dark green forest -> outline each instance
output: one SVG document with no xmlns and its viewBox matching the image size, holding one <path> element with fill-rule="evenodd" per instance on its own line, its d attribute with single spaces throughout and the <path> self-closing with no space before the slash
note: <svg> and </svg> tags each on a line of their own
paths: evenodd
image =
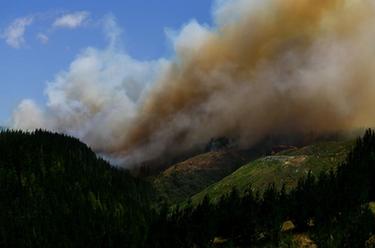
<svg viewBox="0 0 375 248">
<path fill-rule="evenodd" d="M 132 177 L 127 171 L 114 168 L 100 158 L 85 145 L 73 138 L 61 135 L 40 131 L 29 133 L 7 131 L 0 133 L 0 247 L 135 247 L 143 242 L 149 221 L 147 214 L 150 203 L 150 189 L 148 184 Z"/>
<path fill-rule="evenodd" d="M 26 133 L 18 131 L 4 131 L 0 133 L 0 247 L 190 247 L 294 247 L 291 238 L 295 233 L 307 233 L 319 247 L 372 247 L 375 231 L 375 218 L 369 207 L 369 203 L 375 200 L 375 133 L 369 129 L 357 142 L 345 161 L 335 171 L 331 170 L 316 176 L 309 173 L 299 181 L 297 187 L 291 191 L 279 190 L 272 184 L 261 194 L 250 187 L 244 195 L 239 194 L 236 189 L 213 204 L 207 196 L 199 205 L 194 205 L 189 201 L 181 206 L 156 205 L 154 189 L 145 181 L 134 177 L 127 171 L 113 167 L 76 139 L 67 136 L 41 131 Z M 289 231 L 282 231 L 284 221 L 291 221 L 295 227 Z M 220 245 L 213 242 L 219 239 L 223 241 Z"/>
</svg>

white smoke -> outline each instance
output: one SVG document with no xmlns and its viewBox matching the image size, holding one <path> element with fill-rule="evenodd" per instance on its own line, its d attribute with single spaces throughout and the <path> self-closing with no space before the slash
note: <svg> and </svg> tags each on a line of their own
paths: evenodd
<svg viewBox="0 0 375 248">
<path fill-rule="evenodd" d="M 30 99 L 26 99 L 22 101 L 14 112 L 13 116 L 12 125 L 13 127 L 18 128 L 29 130 L 31 130 L 37 128 L 44 127 L 44 118 L 43 113 L 35 103 Z"/>
<path fill-rule="evenodd" d="M 184 25 L 180 32 L 166 31 L 173 43 L 175 54 L 170 60 L 136 61 L 119 48 L 119 30 L 113 18 L 107 18 L 106 27 L 109 44 L 105 50 L 87 48 L 73 61 L 67 71 L 59 73 L 46 89 L 48 101 L 43 111 L 28 100 L 20 105 L 13 115 L 13 127 L 29 129 L 41 127 L 74 135 L 91 145 L 96 151 L 118 158 L 126 164 L 136 163 L 166 155 L 177 154 L 202 145 L 214 137 L 227 136 L 239 139 L 241 143 L 247 146 L 272 133 L 304 133 L 312 131 L 320 133 L 375 125 L 375 69 L 375 45 L 375 6 L 373 1 L 339 0 L 316 1 L 312 0 L 219 0 L 213 9 L 215 26 L 202 25 L 194 20 Z"/>
<path fill-rule="evenodd" d="M 65 133 L 78 137 L 89 144 L 97 151 L 111 149 L 124 139 L 127 127 L 135 116 L 137 107 L 146 91 L 168 64 L 167 60 L 161 59 L 154 61 L 138 61 L 132 58 L 121 49 L 119 37 L 121 31 L 113 17 L 109 15 L 104 22 L 106 35 L 108 39 L 108 47 L 103 50 L 90 47 L 82 51 L 69 66 L 68 70 L 58 73 L 52 81 L 48 83 L 45 93 L 48 100 L 44 108 L 39 108 L 32 100 L 28 99 L 21 102 L 18 108 L 13 112 L 12 128 L 30 130 L 38 128 L 42 128 Z"/>
</svg>

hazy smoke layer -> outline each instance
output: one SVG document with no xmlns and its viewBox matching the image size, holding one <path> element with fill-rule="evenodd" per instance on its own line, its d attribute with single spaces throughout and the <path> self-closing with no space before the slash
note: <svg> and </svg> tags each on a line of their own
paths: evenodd
<svg viewBox="0 0 375 248">
<path fill-rule="evenodd" d="M 227 136 L 239 139 L 242 144 L 250 145 L 266 135 L 284 133 L 325 132 L 375 125 L 375 44 L 375 3 L 371 0 L 223 0 L 217 2 L 214 14 L 216 26 L 211 28 L 200 25 L 194 21 L 185 26 L 173 39 L 176 53 L 171 61 L 138 62 L 123 54 L 118 55 L 112 47 L 105 51 L 89 49 L 73 62 L 69 71 L 58 76 L 47 90 L 49 101 L 45 110 L 41 110 L 30 101 L 22 102 L 14 116 L 14 126 L 24 128 L 44 127 L 73 134 L 87 142 L 98 151 L 123 158 L 124 163 L 137 163 L 163 155 L 179 153 L 206 143 L 212 137 Z"/>
</svg>

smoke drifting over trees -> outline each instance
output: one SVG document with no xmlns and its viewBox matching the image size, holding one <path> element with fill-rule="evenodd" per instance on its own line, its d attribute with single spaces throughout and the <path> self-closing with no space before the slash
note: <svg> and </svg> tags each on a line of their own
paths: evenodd
<svg viewBox="0 0 375 248">
<path fill-rule="evenodd" d="M 318 132 L 322 133 L 374 125 L 375 83 L 375 2 L 371 0 L 358 1 L 354 0 L 226 0 L 216 2 L 214 10 L 215 25 L 211 28 L 193 21 L 184 26 L 180 32 L 171 38 L 175 48 L 174 58 L 151 61 L 137 61 L 117 48 L 118 29 L 113 18 L 108 18 L 106 25 L 110 45 L 104 50 L 89 48 L 77 57 L 68 70 L 57 75 L 46 90 L 48 102 L 42 109 L 29 100 L 23 101 L 14 112 L 13 127 L 25 129 L 44 128 L 67 133 L 78 137 L 89 144 L 97 151 L 120 160 L 123 164 L 133 164 L 167 154 L 175 154 L 206 144 L 211 138 L 224 136 L 238 139 L 241 144 L 248 146 L 269 134 Z"/>
</svg>

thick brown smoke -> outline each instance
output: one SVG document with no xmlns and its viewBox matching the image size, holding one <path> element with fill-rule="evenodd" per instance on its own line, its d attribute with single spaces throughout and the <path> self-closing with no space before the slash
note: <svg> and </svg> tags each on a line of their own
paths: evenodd
<svg viewBox="0 0 375 248">
<path fill-rule="evenodd" d="M 248 145 L 270 133 L 287 132 L 324 132 L 374 124 L 375 118 L 373 109 L 375 98 L 374 75 L 375 47 L 372 43 L 375 37 L 374 4 L 369 1 L 312 0 L 275 0 L 254 4 L 250 1 L 234 2 L 246 11 L 235 21 L 221 24 L 218 29 L 209 33 L 202 44 L 194 50 L 183 48 L 177 51 L 177 57 L 161 80 L 157 84 L 141 107 L 123 144 L 117 150 L 127 153 L 140 149 L 139 159 L 144 154 L 155 152 L 155 156 L 165 153 L 180 151 L 202 144 L 212 137 L 227 136 L 240 138 L 243 143 Z"/>
<path fill-rule="evenodd" d="M 373 126 L 375 122 L 375 4 L 373 0 L 222 0 L 217 3 L 214 14 L 215 27 L 202 26 L 194 21 L 185 26 L 179 34 L 174 36 L 175 57 L 168 61 L 138 62 L 126 55 L 119 55 L 112 47 L 105 51 L 88 50 L 72 64 L 69 72 L 57 77 L 47 90 L 49 100 L 46 111 L 41 111 L 31 102 L 24 102 L 14 114 L 15 127 L 44 127 L 76 135 L 100 152 L 118 158 L 126 165 L 139 163 L 165 155 L 177 154 L 203 145 L 212 138 L 225 136 L 237 139 L 242 145 L 250 146 L 267 135 L 290 133 L 294 134 L 319 133 Z M 30 112 L 35 113 L 32 118 L 27 118 Z"/>
</svg>

